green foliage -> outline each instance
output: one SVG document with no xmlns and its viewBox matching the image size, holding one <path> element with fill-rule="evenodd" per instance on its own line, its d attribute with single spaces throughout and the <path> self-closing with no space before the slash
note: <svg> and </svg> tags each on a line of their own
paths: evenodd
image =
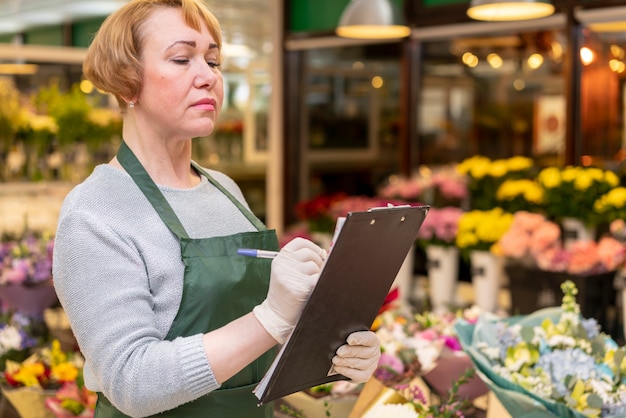
<svg viewBox="0 0 626 418">
<path fill-rule="evenodd" d="M 20 122 L 20 96 L 19 92 L 13 83 L 10 78 L 0 77 L 0 143 L 3 148 L 6 148 L 8 144 L 8 140 L 12 139 L 13 135 L 19 128 Z"/>
<path fill-rule="evenodd" d="M 53 118 L 58 126 L 57 138 L 60 146 L 64 147 L 79 142 L 86 142 L 92 150 L 104 141 L 109 141 L 112 136 L 121 133 L 121 118 L 108 109 L 100 109 L 90 102 L 88 96 L 81 92 L 78 84 L 73 85 L 67 92 L 62 91 L 57 83 L 53 83 L 49 86 L 41 88 L 33 98 L 33 102 L 38 112 L 43 114 L 47 114 Z"/>
</svg>

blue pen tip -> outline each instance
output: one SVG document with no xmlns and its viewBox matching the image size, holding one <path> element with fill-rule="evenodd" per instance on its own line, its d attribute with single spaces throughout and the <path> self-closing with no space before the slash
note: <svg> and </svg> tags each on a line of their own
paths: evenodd
<svg viewBox="0 0 626 418">
<path fill-rule="evenodd" d="M 252 256 L 252 257 L 256 256 L 256 250 L 252 249 L 248 249 L 242 248 L 244 249 L 238 249 L 237 252 L 239 255 L 248 256 Z"/>
</svg>

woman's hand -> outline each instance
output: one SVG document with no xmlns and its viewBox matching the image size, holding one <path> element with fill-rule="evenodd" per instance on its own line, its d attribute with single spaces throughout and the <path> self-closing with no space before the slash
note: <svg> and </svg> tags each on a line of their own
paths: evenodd
<svg viewBox="0 0 626 418">
<path fill-rule="evenodd" d="M 374 372 L 377 366 L 381 355 L 380 348 L 380 343 L 376 334 L 370 331 L 361 331 L 350 334 L 347 339 L 347 344 L 340 346 L 332 360 L 335 371 L 349 378 L 355 383 L 362 383 L 367 381 Z"/>
<path fill-rule="evenodd" d="M 282 248 L 272 263 L 269 289 L 267 297 L 263 303 L 255 307 L 253 311 L 260 323 L 275 340 L 282 344 L 286 340 L 298 319 L 303 308 L 318 280 L 327 252 L 311 241 L 301 238 L 295 238 Z"/>
</svg>

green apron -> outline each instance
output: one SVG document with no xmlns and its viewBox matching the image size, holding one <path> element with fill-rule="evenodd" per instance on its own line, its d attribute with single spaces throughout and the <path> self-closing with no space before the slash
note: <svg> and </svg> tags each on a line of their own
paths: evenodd
<svg viewBox="0 0 626 418">
<path fill-rule="evenodd" d="M 180 240 L 182 257 L 185 267 L 183 292 L 180 306 L 166 339 L 172 340 L 180 336 L 189 336 L 214 330 L 248 313 L 266 298 L 269 282 L 271 260 L 237 255 L 237 248 L 254 248 L 278 251 L 278 240 L 274 230 L 269 230 L 244 206 L 207 173 L 194 163 L 194 167 L 231 200 L 259 231 L 240 233 L 234 235 L 201 239 L 189 238 L 181 223 L 160 191 L 131 150 L 123 141 L 118 152 L 118 160 L 138 185 L 168 227 Z M 195 417 L 246 418 L 273 418 L 273 404 L 257 406 L 258 401 L 252 391 L 263 376 L 274 358 L 274 350 L 270 350 L 230 379 L 223 383 L 220 388 L 196 400 L 155 416 L 183 418 Z M 128 417 L 117 410 L 100 392 L 94 418 Z"/>
</svg>

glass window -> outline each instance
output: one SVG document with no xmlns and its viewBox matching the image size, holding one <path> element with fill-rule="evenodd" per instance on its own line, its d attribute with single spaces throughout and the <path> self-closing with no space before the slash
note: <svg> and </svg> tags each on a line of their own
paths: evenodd
<svg viewBox="0 0 626 418">
<path fill-rule="evenodd" d="M 425 164 L 453 163 L 478 153 L 494 159 L 519 155 L 551 160 L 560 156 L 565 147 L 565 88 L 563 70 L 564 53 L 566 49 L 564 33 L 558 29 L 484 36 L 469 36 L 448 40 L 424 42 L 421 98 L 417 111 L 420 156 Z"/>
</svg>

